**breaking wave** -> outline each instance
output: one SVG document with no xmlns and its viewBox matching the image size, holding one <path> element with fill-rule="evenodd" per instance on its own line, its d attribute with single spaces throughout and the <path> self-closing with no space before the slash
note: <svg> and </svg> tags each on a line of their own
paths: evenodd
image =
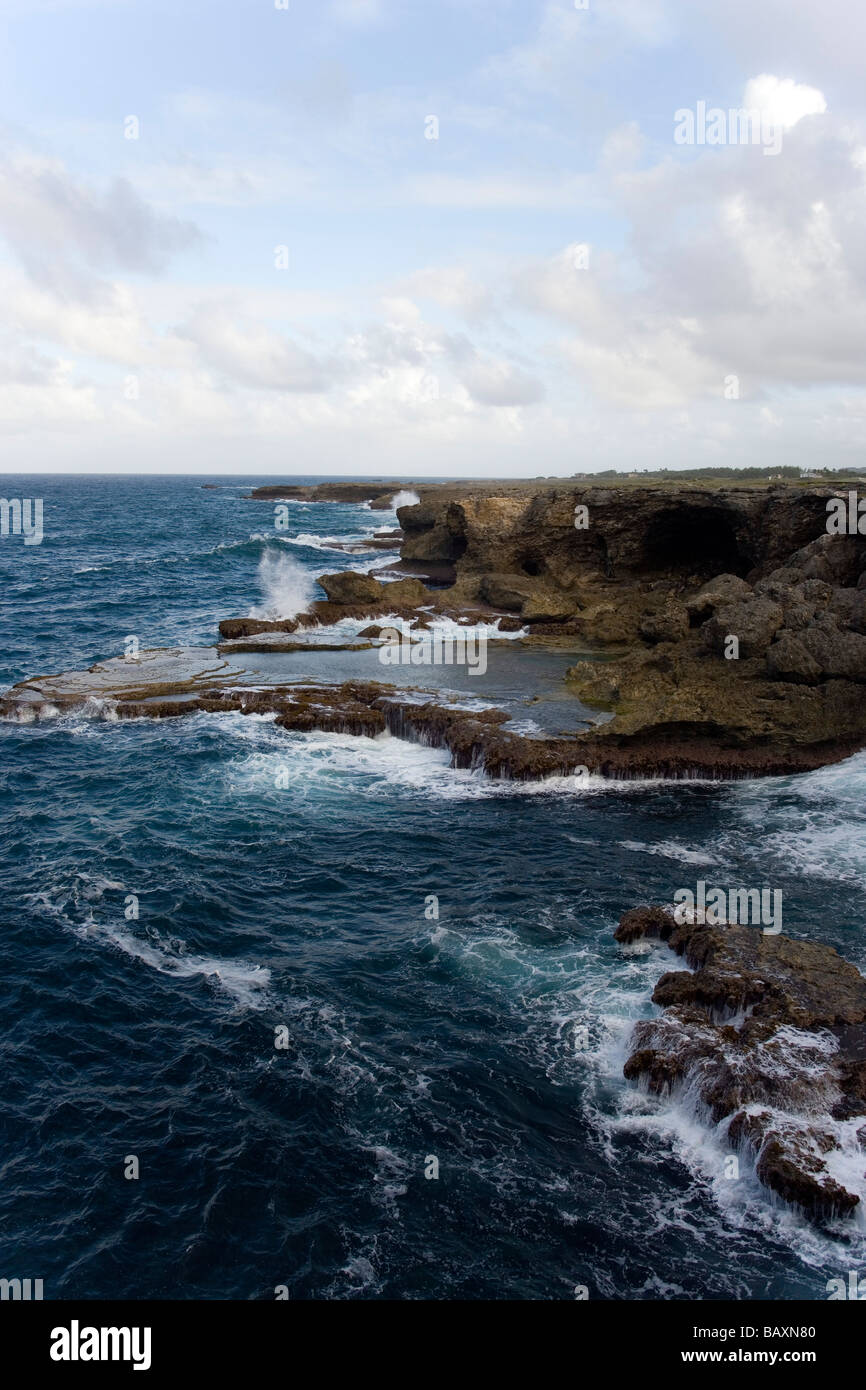
<svg viewBox="0 0 866 1390">
<path fill-rule="evenodd" d="M 250 609 L 249 616 L 270 620 L 293 617 L 302 612 L 307 611 L 315 596 L 315 580 L 309 571 L 291 556 L 284 553 L 268 550 L 263 555 L 258 566 L 257 579 L 263 595 L 262 602 Z"/>
</svg>

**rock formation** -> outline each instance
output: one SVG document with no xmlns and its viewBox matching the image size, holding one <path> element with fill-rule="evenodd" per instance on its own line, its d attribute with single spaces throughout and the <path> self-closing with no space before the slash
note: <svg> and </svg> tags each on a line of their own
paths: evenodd
<svg viewBox="0 0 866 1390">
<path fill-rule="evenodd" d="M 519 735 L 486 729 L 451 753 L 504 776 L 538 776 L 584 767 L 605 777 L 742 777 L 803 772 L 846 757 L 866 744 L 866 537 L 827 534 L 827 506 L 834 492 L 823 485 L 712 487 L 695 485 L 581 486 L 564 479 L 557 482 L 419 485 L 420 503 L 398 509 L 403 539 L 400 564 L 436 577 L 436 588 L 392 566 L 393 583 L 349 570 L 320 576 L 324 597 L 294 618 L 275 621 L 232 617 L 220 623 L 221 652 L 296 650 L 304 629 L 352 617 L 369 627 L 389 615 L 423 629 L 437 616 L 472 622 L 498 620 L 502 632 L 527 628 L 530 643 L 573 643 L 598 655 L 575 663 L 567 672 L 570 691 L 585 704 L 614 717 L 590 730 L 576 717 L 573 738 L 519 741 Z M 398 485 L 382 481 L 297 487 L 279 483 L 255 490 L 254 496 L 383 502 L 390 506 Z"/>
<path fill-rule="evenodd" d="M 268 501 L 295 500 L 353 503 L 368 503 L 373 510 L 390 510 L 393 499 L 400 491 L 408 489 L 415 490 L 411 484 L 394 483 L 382 480 L 378 483 L 369 481 L 355 482 L 324 483 L 311 485 L 294 485 L 290 482 L 266 485 L 255 488 L 249 495 L 251 499 Z"/>
<path fill-rule="evenodd" d="M 637 1022 L 624 1075 L 657 1093 L 691 1097 L 708 1122 L 718 1125 L 732 1147 L 752 1158 L 760 1182 L 816 1219 L 851 1213 L 861 1200 L 832 1171 L 843 1151 L 866 1167 L 866 979 L 831 947 L 735 925 L 680 924 L 663 908 L 639 908 L 624 914 L 614 936 L 624 947 L 653 937 L 666 942 L 692 969 L 667 972 L 660 977 L 651 998 L 665 1011 L 660 1017 Z"/>
<path fill-rule="evenodd" d="M 826 534 L 828 489 L 745 487 L 524 488 L 499 496 L 487 489 L 427 491 L 419 506 L 400 508 L 399 517 L 406 538 L 400 555 L 453 565 L 455 583 L 442 594 L 443 601 L 484 603 L 495 611 L 518 614 L 537 638 L 572 633 L 591 643 L 621 648 L 613 658 L 571 668 L 568 678 L 584 702 L 615 712 L 614 721 L 586 738 L 586 763 L 608 773 L 728 777 L 801 771 L 846 757 L 866 742 L 866 706 L 861 691 L 866 675 L 866 539 Z"/>
</svg>

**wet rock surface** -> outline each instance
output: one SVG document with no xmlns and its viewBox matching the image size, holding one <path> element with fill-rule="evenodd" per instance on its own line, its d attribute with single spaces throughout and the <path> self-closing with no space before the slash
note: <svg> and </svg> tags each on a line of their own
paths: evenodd
<svg viewBox="0 0 866 1390">
<path fill-rule="evenodd" d="M 717 1125 L 731 1147 L 753 1162 L 758 1179 L 781 1198 L 818 1220 L 850 1214 L 861 1200 L 838 1176 L 844 1163 L 866 1166 L 866 1149 L 856 1131 L 866 1113 L 866 979 L 830 946 L 763 933 L 760 928 L 691 921 L 680 924 L 664 908 L 642 907 L 625 913 L 614 935 L 626 949 L 653 938 L 665 942 L 691 969 L 662 973 L 651 998 L 665 1012 L 635 1025 L 624 1075 L 656 1093 L 691 1099 L 706 1122 Z"/>
</svg>

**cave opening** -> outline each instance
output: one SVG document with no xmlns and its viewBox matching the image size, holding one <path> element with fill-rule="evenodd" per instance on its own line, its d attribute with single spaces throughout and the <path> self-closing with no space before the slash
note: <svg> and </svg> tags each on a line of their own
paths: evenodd
<svg viewBox="0 0 866 1390">
<path fill-rule="evenodd" d="M 753 566 L 753 559 L 739 542 L 733 522 L 727 513 L 711 506 L 672 507 L 658 514 L 650 524 L 643 551 L 643 562 L 647 569 L 662 572 L 685 572 L 712 576 L 722 573 L 731 573 L 743 577 Z"/>
<path fill-rule="evenodd" d="M 456 535 L 451 532 L 447 546 L 447 557 L 450 561 L 454 562 L 460 559 L 466 551 L 468 542 L 465 534 L 460 534 Z"/>
</svg>

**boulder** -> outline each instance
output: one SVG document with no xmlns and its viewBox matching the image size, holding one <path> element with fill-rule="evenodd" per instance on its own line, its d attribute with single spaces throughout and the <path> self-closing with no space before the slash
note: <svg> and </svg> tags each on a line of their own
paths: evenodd
<svg viewBox="0 0 866 1390">
<path fill-rule="evenodd" d="M 574 614 L 578 607 L 575 599 L 553 590 L 539 588 L 530 597 L 525 600 L 520 610 L 523 619 L 528 623 L 537 622 L 565 620 Z"/>
<path fill-rule="evenodd" d="M 512 611 L 521 611 L 524 603 L 532 596 L 533 586 L 532 580 L 523 576 L 493 573 L 484 575 L 480 584 L 480 594 L 482 599 L 494 607 Z"/>
<path fill-rule="evenodd" d="M 639 635 L 652 645 L 662 642 L 676 642 L 688 636 L 689 630 L 689 613 L 686 605 L 672 598 L 660 609 L 644 616 L 639 625 Z"/>
<path fill-rule="evenodd" d="M 798 640 L 818 665 L 825 677 L 840 678 L 858 682 L 866 682 L 866 637 L 856 632 L 840 629 L 830 615 L 823 615 L 798 634 Z"/>
<path fill-rule="evenodd" d="M 803 576 L 799 571 L 788 566 L 783 566 L 774 570 L 768 575 L 756 581 L 754 588 L 755 593 L 764 595 L 780 602 L 792 587 L 799 585 L 803 582 Z"/>
<path fill-rule="evenodd" d="M 801 631 L 809 626 L 816 616 L 816 610 L 815 605 L 804 600 L 800 602 L 783 603 L 784 619 L 784 632 L 796 632 Z"/>
<path fill-rule="evenodd" d="M 661 939 L 686 960 L 689 970 L 668 971 L 660 977 L 652 997 L 665 1014 L 636 1023 L 624 1075 L 662 1094 L 675 1087 L 696 1105 L 696 1118 L 716 1124 L 733 1149 L 751 1149 L 761 1183 L 817 1221 L 852 1213 L 860 1197 L 837 1181 L 843 1142 L 832 1124 L 834 1118 L 858 1119 L 866 1110 L 862 1059 L 866 1006 L 866 979 L 830 946 L 762 932 L 759 926 L 679 923 L 663 908 L 633 909 L 622 918 L 615 938 L 626 946 L 642 939 Z M 827 1029 L 836 1034 L 838 1047 L 826 1047 Z M 798 1030 L 798 1043 L 791 1046 L 791 1029 Z"/>
<path fill-rule="evenodd" d="M 702 587 L 697 594 L 686 601 L 687 616 L 694 621 L 703 621 L 710 617 L 717 608 L 739 602 L 752 594 L 751 586 L 738 576 L 731 574 L 721 574 Z"/>
<path fill-rule="evenodd" d="M 620 644 L 634 641 L 639 624 L 639 616 L 621 604 L 608 601 L 602 601 L 590 606 L 580 613 L 578 621 L 581 635 L 592 642 Z"/>
<path fill-rule="evenodd" d="M 379 601 L 385 603 L 392 602 L 399 606 L 411 606 L 431 602 L 431 593 L 420 580 L 413 578 L 407 578 L 382 585 L 377 585 Z"/>
<path fill-rule="evenodd" d="M 788 562 L 789 566 L 799 570 L 801 577 L 821 580 L 833 585 L 846 587 L 856 585 L 863 569 L 863 561 L 866 554 L 863 537 L 855 536 L 823 534 L 795 553 Z"/>
<path fill-rule="evenodd" d="M 777 641 L 768 648 L 766 658 L 767 669 L 771 678 L 798 683 L 815 684 L 821 679 L 822 667 L 809 652 L 796 635 L 784 630 Z"/>
<path fill-rule="evenodd" d="M 382 596 L 382 586 L 370 576 L 349 570 L 320 576 L 318 581 L 325 592 L 329 601 L 339 604 L 360 604 L 369 603 L 378 604 Z"/>
<path fill-rule="evenodd" d="M 247 637 L 268 632 L 275 632 L 292 633 L 300 626 L 297 619 L 262 620 L 251 618 L 223 619 L 219 624 L 219 631 L 222 637 L 229 640 Z"/>
<path fill-rule="evenodd" d="M 844 627 L 858 633 L 866 635 L 866 593 L 862 589 L 842 588 L 834 588 L 827 605 L 827 610 L 835 619 L 840 627 Z M 790 620 L 786 614 L 786 626 L 790 626 Z"/>
<path fill-rule="evenodd" d="M 739 639 L 739 651 L 741 658 L 764 655 L 784 621 L 784 614 L 781 605 L 757 594 L 745 600 L 720 607 L 704 625 L 701 630 L 705 644 L 714 652 L 723 653 L 727 636 L 734 635 Z"/>
<path fill-rule="evenodd" d="M 437 525 L 427 529 L 419 529 L 408 534 L 400 549 L 401 559 L 409 562 L 444 563 L 452 562 L 460 555 L 460 541 L 444 525 Z"/>
</svg>

